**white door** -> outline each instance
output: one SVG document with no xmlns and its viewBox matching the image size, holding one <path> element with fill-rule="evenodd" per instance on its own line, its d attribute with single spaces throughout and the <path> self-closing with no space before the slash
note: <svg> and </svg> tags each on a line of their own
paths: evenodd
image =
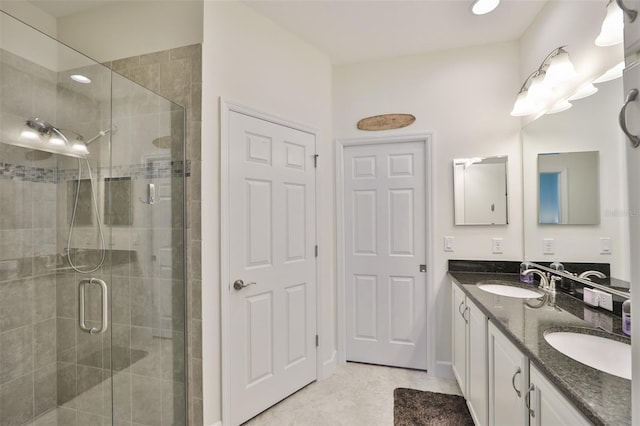
<svg viewBox="0 0 640 426">
<path fill-rule="evenodd" d="M 347 360 L 418 369 L 427 369 L 426 335 L 426 272 L 420 272 L 420 265 L 426 264 L 425 235 L 426 198 L 425 193 L 425 142 L 404 142 L 351 146 L 344 147 L 345 284 Z"/>
<path fill-rule="evenodd" d="M 232 425 L 242 423 L 316 379 L 316 342 L 315 171 L 314 167 L 315 143 L 314 135 L 235 112 L 229 112 L 229 275 L 229 313 L 230 417 Z M 241 280 L 247 287 L 234 289 L 235 280 Z"/>
</svg>

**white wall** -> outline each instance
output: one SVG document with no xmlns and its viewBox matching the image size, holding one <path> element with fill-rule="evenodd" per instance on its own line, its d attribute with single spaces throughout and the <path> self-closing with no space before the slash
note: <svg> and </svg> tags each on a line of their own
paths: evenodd
<svg viewBox="0 0 640 426">
<path fill-rule="evenodd" d="M 435 282 L 427 284 L 434 287 L 438 300 L 428 308 L 435 314 L 438 370 L 444 373 L 446 364 L 450 362 L 450 322 L 449 285 L 446 278 L 447 259 L 479 259 L 522 260 L 522 224 L 520 120 L 509 115 L 519 83 L 519 52 L 517 43 L 505 43 L 487 46 L 445 51 L 422 55 L 402 57 L 382 61 L 334 67 L 333 108 L 335 136 L 339 139 L 380 135 L 434 132 L 434 171 L 434 235 L 428 236 L 429 249 L 433 250 Z M 454 226 L 453 158 L 494 156 L 508 154 L 509 226 Z M 417 118 L 413 125 L 399 130 L 372 133 L 358 130 L 355 125 L 360 118 L 385 113 L 411 113 Z M 496 255 L 491 252 L 491 237 L 504 238 L 504 254 Z M 455 236 L 455 251 L 451 253 L 443 251 L 443 236 Z"/>
<path fill-rule="evenodd" d="M 335 257 L 334 202 L 331 100 L 331 67 L 328 57 L 239 2 L 204 2 L 203 97 L 202 181 L 203 237 L 202 255 L 203 263 L 203 333 L 204 425 L 211 425 L 220 419 L 220 329 L 219 300 L 220 291 L 219 272 L 219 147 L 219 96 L 223 97 L 256 109 L 319 129 L 320 133 L 318 144 L 319 163 L 318 178 L 323 183 L 319 200 L 321 209 L 319 243 L 322 272 L 322 313 L 321 332 L 322 360 L 330 365 L 335 356 L 335 314 L 334 261 Z"/>
<path fill-rule="evenodd" d="M 167 0 L 116 2 L 63 17 L 55 18 L 25 0 L 1 0 L 0 9 L 93 59 L 99 62 L 103 62 L 202 43 L 203 24 L 202 20 L 203 0 Z M 83 64 L 64 64 L 49 68 L 57 70 L 66 67 L 79 66 Z M 47 47 L 46 54 L 55 58 L 58 51 Z M 34 62 L 43 63 L 42 52 L 34 52 L 33 56 L 40 59 Z M 32 49 L 22 49 L 20 54 L 29 58 Z"/>
<path fill-rule="evenodd" d="M 25 0 L 0 0 L 0 9 L 25 23 L 54 38 L 57 36 L 57 22 L 55 18 Z"/>
</svg>

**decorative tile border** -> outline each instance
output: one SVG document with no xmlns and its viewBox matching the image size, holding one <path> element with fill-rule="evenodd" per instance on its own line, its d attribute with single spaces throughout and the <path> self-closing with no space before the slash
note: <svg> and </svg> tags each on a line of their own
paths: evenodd
<svg viewBox="0 0 640 426">
<path fill-rule="evenodd" d="M 133 179 L 150 179 L 180 177 L 189 177 L 191 174 L 191 162 L 175 161 L 156 161 L 145 165 L 136 164 L 130 165 L 98 168 L 97 175 L 101 177 L 118 178 L 127 177 Z M 39 183 L 53 183 L 55 184 L 79 178 L 77 169 L 68 169 L 64 170 L 48 169 L 0 162 L 0 179 L 21 181 Z"/>
</svg>

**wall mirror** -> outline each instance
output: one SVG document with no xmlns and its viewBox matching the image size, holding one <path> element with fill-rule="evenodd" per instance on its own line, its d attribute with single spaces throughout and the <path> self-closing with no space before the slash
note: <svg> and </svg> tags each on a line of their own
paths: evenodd
<svg viewBox="0 0 640 426">
<path fill-rule="evenodd" d="M 623 101 L 623 91 L 621 78 L 595 85 L 599 91 L 589 97 L 573 101 L 573 107 L 561 113 L 544 115 L 522 129 L 523 153 L 524 253 L 529 259 L 541 262 L 587 262 L 610 263 L 612 277 L 628 280 L 629 276 L 627 188 L 626 184 L 625 141 L 616 119 Z M 540 171 L 561 171 L 580 157 L 591 157 L 589 169 L 579 180 L 590 181 L 589 187 L 596 186 L 596 190 L 590 190 L 586 187 L 582 190 L 571 187 L 572 176 L 566 176 L 567 182 L 563 184 L 561 175 L 548 177 L 551 182 L 549 186 L 557 185 L 562 192 L 562 184 L 572 197 L 576 191 L 598 196 L 576 208 L 589 215 L 573 222 L 567 217 L 569 225 L 565 225 L 562 216 L 569 216 L 574 207 L 570 199 L 558 201 L 556 194 L 545 194 L 545 188 L 540 189 Z M 556 225 L 549 226 L 556 219 L 552 213 L 548 219 L 544 210 L 549 199 L 554 197 L 560 206 Z M 546 166 L 547 162 L 557 162 L 563 166 Z M 539 198 L 541 190 L 544 198 Z M 569 214 L 562 212 L 563 207 Z M 554 179 L 561 181 L 554 184 Z"/>
<path fill-rule="evenodd" d="M 454 208 L 456 225 L 504 225 L 508 223 L 507 165 L 507 156 L 495 156 L 493 157 L 482 157 L 458 159 L 453 160 L 454 184 Z"/>
<path fill-rule="evenodd" d="M 548 225 L 594 225 L 600 223 L 599 188 L 599 153 L 595 151 L 588 151 L 584 152 L 544 153 L 539 153 L 537 158 L 538 186 L 538 223 Z"/>
</svg>

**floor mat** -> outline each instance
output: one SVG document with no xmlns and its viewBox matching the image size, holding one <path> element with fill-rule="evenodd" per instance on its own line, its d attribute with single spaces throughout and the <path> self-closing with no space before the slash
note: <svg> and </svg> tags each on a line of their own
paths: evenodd
<svg viewBox="0 0 640 426">
<path fill-rule="evenodd" d="M 421 425 L 438 426 L 473 426 L 474 424 L 466 404 L 465 400 L 462 396 L 446 394 L 402 388 L 396 388 L 394 391 L 394 426 L 417 426 Z"/>
</svg>

